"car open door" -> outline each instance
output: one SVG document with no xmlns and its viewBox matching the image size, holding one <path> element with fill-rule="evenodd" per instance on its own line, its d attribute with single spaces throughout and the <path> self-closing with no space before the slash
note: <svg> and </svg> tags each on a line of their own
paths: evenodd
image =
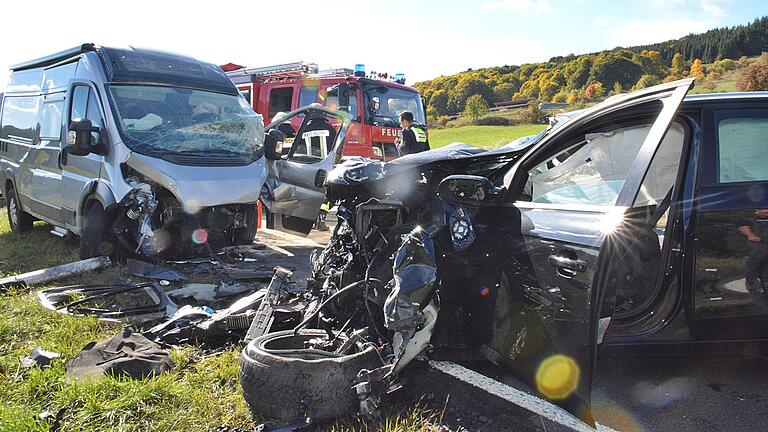
<svg viewBox="0 0 768 432">
<path fill-rule="evenodd" d="M 268 200 L 264 200 L 269 210 L 268 227 L 304 235 L 309 233 L 325 200 L 325 190 L 324 183 L 328 173 L 341 158 L 343 150 L 343 143 L 349 124 L 346 113 L 330 109 L 318 104 L 313 104 L 307 107 L 297 109 L 274 121 L 267 129 L 278 129 L 287 135 L 287 140 L 290 144 L 290 150 L 279 160 L 270 163 L 270 180 L 272 188 L 272 195 Z M 291 121 L 297 117 L 302 118 L 301 125 L 291 138 Z"/>
<path fill-rule="evenodd" d="M 597 348 L 610 322 L 615 294 L 617 273 L 612 268 L 622 260 L 622 244 L 629 236 L 627 215 L 635 203 L 651 162 L 667 132 L 685 95 L 692 86 L 693 80 L 681 80 L 613 98 L 574 117 L 529 150 L 505 177 L 505 186 L 510 193 L 520 217 L 521 240 L 515 251 L 515 258 L 504 271 L 496 303 L 493 336 L 484 348 L 485 356 L 510 371 L 541 396 L 564 409 L 594 428 L 590 400 Z M 629 142 L 630 130 L 634 138 Z"/>
</svg>

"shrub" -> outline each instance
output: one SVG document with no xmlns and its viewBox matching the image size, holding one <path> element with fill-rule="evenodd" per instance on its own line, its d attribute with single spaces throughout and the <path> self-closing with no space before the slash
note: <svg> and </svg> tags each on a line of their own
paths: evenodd
<svg viewBox="0 0 768 432">
<path fill-rule="evenodd" d="M 649 87 L 660 84 L 660 81 L 658 77 L 654 75 L 650 75 L 646 74 L 646 75 L 641 76 L 637 82 L 632 89 L 633 91 Z"/>
<path fill-rule="evenodd" d="M 512 124 L 509 119 L 505 117 L 491 115 L 487 115 L 476 119 L 475 124 L 483 126 L 508 126 Z"/>
<path fill-rule="evenodd" d="M 740 91 L 759 91 L 768 90 L 768 63 L 758 62 L 754 62 L 744 69 L 737 83 L 737 86 Z"/>
</svg>

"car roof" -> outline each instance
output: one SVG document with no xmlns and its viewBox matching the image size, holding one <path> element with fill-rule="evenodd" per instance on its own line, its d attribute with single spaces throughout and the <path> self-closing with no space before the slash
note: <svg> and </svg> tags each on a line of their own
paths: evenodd
<svg viewBox="0 0 768 432">
<path fill-rule="evenodd" d="M 683 103 L 689 103 L 723 101 L 733 101 L 755 99 L 768 100 L 768 92 L 764 91 L 757 92 L 744 92 L 722 93 L 712 93 L 687 95 Z"/>
</svg>

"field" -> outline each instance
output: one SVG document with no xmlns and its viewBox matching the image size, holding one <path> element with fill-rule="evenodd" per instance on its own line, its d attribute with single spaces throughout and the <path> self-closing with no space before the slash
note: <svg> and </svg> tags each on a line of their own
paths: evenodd
<svg viewBox="0 0 768 432">
<path fill-rule="evenodd" d="M 503 145 L 523 136 L 534 135 L 538 133 L 545 128 L 545 125 L 529 124 L 524 125 L 512 126 L 469 126 L 441 129 L 433 129 L 429 131 L 429 140 L 431 148 L 438 148 L 454 142 L 461 142 L 481 147 L 490 148 L 494 148 Z"/>
<path fill-rule="evenodd" d="M 137 380 L 111 377 L 96 381 L 72 382 L 65 377 L 64 361 L 76 355 L 88 342 L 101 340 L 117 333 L 121 327 L 86 317 L 74 317 L 45 310 L 38 304 L 34 291 L 20 289 L 0 293 L 0 431 L 49 431 L 53 420 L 40 420 L 39 414 L 46 411 L 54 416 L 61 411 L 61 429 L 70 431 L 212 431 L 221 426 L 251 428 L 256 424 L 241 394 L 238 372 L 239 349 L 234 347 L 218 355 L 209 356 L 193 347 L 172 351 L 175 366 L 171 372 L 151 379 Z M 77 256 L 77 245 L 49 234 L 51 227 L 39 221 L 31 232 L 18 235 L 10 232 L 4 202 L 0 219 L 0 277 L 73 261 Z M 393 408 L 391 415 L 377 428 L 387 431 L 434 430 L 429 420 L 434 417 L 429 410 L 407 406 L 401 412 Z M 44 369 L 23 369 L 18 360 L 37 346 L 62 354 L 64 358 L 54 360 L 51 368 Z M 116 268 L 59 281 L 55 285 L 83 283 L 105 283 L 126 277 Z M 355 419 L 349 419 L 322 428 L 341 431 L 361 429 Z"/>
</svg>

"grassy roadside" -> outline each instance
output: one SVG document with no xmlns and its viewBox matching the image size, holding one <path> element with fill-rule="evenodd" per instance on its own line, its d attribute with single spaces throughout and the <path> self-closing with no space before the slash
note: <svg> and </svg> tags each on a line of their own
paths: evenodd
<svg viewBox="0 0 768 432">
<path fill-rule="evenodd" d="M 62 431 L 212 431 L 221 426 L 251 428 L 256 424 L 243 398 L 239 382 L 238 367 L 239 349 L 234 347 L 219 355 L 209 356 L 193 347 L 173 351 L 175 366 L 170 372 L 151 379 L 137 380 L 110 377 L 97 381 L 72 382 L 66 379 L 64 362 L 78 353 L 87 343 L 116 334 L 121 327 L 86 317 L 73 317 L 44 310 L 37 302 L 34 290 L 16 290 L 0 294 L 0 431 L 49 431 L 52 422 L 38 419 L 40 412 L 47 411 L 55 415 L 63 407 Z M 38 222 L 31 232 L 19 235 L 10 232 L 4 207 L 0 216 L 0 277 L 76 260 L 77 244 L 52 236 L 49 225 Z M 391 409 L 390 415 L 374 428 L 364 428 L 352 418 L 322 427 L 318 430 L 348 431 L 355 430 L 381 430 L 391 432 L 436 430 L 431 411 L 408 404 Z M 22 369 L 18 357 L 27 355 L 36 346 L 62 354 L 63 358 L 54 360 L 51 368 L 43 369 Z M 106 283 L 123 276 L 117 268 L 57 281 L 56 285 L 84 283 Z"/>
<path fill-rule="evenodd" d="M 490 148 L 494 148 L 503 145 L 523 136 L 538 134 L 546 125 L 530 124 L 510 126 L 468 126 L 452 128 L 438 129 L 430 129 L 429 134 L 430 148 L 438 148 L 454 142 L 461 142 L 481 147 Z"/>
</svg>

